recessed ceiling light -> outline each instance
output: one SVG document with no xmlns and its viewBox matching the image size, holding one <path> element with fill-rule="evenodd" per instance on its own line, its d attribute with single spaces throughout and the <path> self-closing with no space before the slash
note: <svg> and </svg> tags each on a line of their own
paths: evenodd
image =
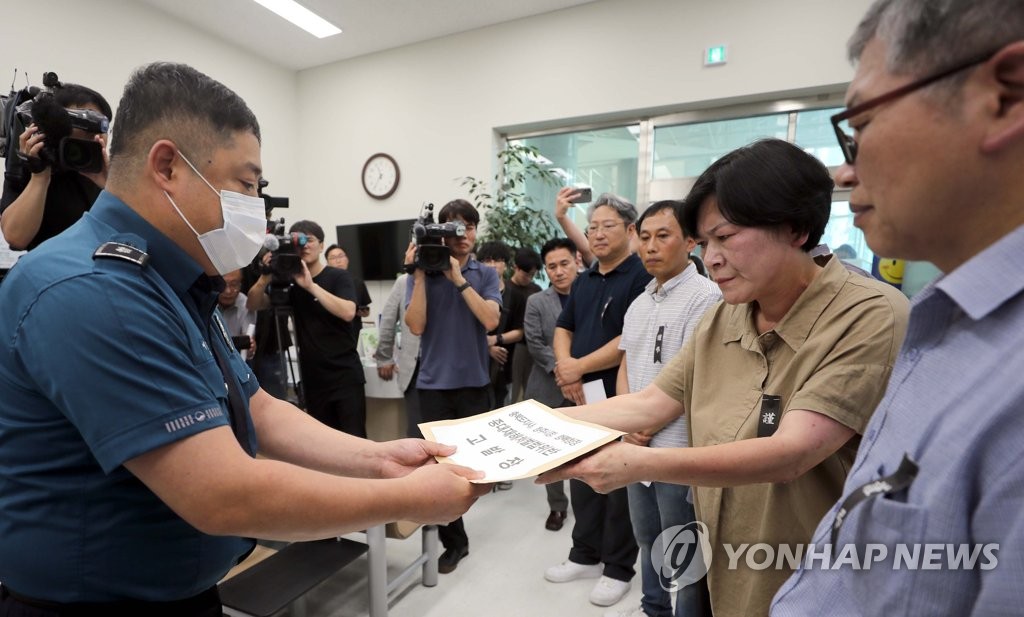
<svg viewBox="0 0 1024 617">
<path fill-rule="evenodd" d="M 324 38 L 341 33 L 342 30 L 293 0 L 254 0 L 254 1 L 317 37 Z"/>
</svg>

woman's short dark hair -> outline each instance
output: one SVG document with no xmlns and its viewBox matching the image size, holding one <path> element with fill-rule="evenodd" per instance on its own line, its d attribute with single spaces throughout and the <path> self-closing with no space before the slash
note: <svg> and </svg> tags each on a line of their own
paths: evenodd
<svg viewBox="0 0 1024 617">
<path fill-rule="evenodd" d="M 546 261 L 547 254 L 558 249 L 566 249 L 575 257 L 577 250 L 577 248 L 574 242 L 568 238 L 562 237 L 556 237 L 545 242 L 541 249 L 541 257 L 542 263 Z"/>
<path fill-rule="evenodd" d="M 808 234 L 801 250 L 809 251 L 818 244 L 830 217 L 833 181 L 825 165 L 793 144 L 777 139 L 764 139 L 732 151 L 716 161 L 700 175 L 687 197 L 682 221 L 685 233 L 698 238 L 697 221 L 700 210 L 709 197 L 714 197 L 721 215 L 732 224 L 750 227 L 788 227 L 798 234 Z"/>
<path fill-rule="evenodd" d="M 443 223 L 451 221 L 457 218 L 461 218 L 465 223 L 475 225 L 479 224 L 479 214 L 476 208 L 466 200 L 462 199 L 457 199 L 449 202 L 439 211 L 437 219 L 439 223 Z"/>
</svg>

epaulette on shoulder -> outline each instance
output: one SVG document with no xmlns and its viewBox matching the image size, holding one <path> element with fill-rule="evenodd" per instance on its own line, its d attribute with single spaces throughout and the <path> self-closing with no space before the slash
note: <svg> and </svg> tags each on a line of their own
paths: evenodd
<svg viewBox="0 0 1024 617">
<path fill-rule="evenodd" d="M 94 252 L 93 259 L 118 259 L 127 261 L 135 264 L 141 267 L 145 267 L 148 263 L 149 259 L 149 255 L 145 252 L 128 244 L 110 241 L 103 244 Z"/>
</svg>

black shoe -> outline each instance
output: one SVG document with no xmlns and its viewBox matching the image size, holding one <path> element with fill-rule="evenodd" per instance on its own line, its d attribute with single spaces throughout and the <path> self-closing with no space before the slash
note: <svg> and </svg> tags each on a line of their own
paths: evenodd
<svg viewBox="0 0 1024 617">
<path fill-rule="evenodd" d="M 557 531 L 561 529 L 567 516 L 566 511 L 551 511 L 545 522 L 545 528 L 552 531 Z"/>
<path fill-rule="evenodd" d="M 468 556 L 469 552 L 468 546 L 458 548 L 449 548 L 445 550 L 438 560 L 438 569 L 439 573 L 446 574 L 455 570 L 458 564 L 464 557 Z"/>
</svg>

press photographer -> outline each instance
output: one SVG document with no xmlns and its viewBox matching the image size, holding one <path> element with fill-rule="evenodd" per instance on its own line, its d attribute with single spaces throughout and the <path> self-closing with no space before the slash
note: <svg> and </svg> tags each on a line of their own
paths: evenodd
<svg viewBox="0 0 1024 617">
<path fill-rule="evenodd" d="M 433 211 L 434 207 L 433 203 L 425 203 L 419 217 L 412 227 L 412 235 L 415 248 L 412 261 L 405 265 L 406 272 L 411 274 L 417 269 L 429 273 L 438 273 L 450 270 L 452 253 L 447 241 L 450 237 L 455 242 L 467 242 L 467 224 L 461 220 L 434 222 Z M 474 244 L 469 240 L 470 247 Z"/>
<path fill-rule="evenodd" d="M 270 274 L 270 281 L 265 289 L 270 299 L 271 306 L 290 306 L 290 288 L 294 285 L 295 277 L 302 274 L 303 254 L 310 237 L 304 232 L 285 232 L 285 220 L 282 218 L 277 221 L 269 221 L 264 246 L 267 251 L 266 255 L 260 255 L 261 264 L 261 274 Z"/>
<path fill-rule="evenodd" d="M 357 330 L 353 322 L 356 316 L 356 293 L 351 276 L 346 271 L 324 265 L 320 260 L 324 247 L 324 232 L 319 225 L 311 221 L 300 221 L 293 224 L 288 231 L 286 249 L 295 249 L 296 255 L 282 251 L 282 238 L 275 238 L 279 246 L 263 255 L 263 264 L 270 266 L 250 289 L 247 306 L 251 311 L 271 308 L 273 302 L 287 301 L 295 318 L 299 365 L 306 408 L 310 415 L 327 425 L 350 434 L 366 437 L 365 422 L 366 417 L 363 368 L 357 352 Z M 297 255 L 298 267 L 292 266 Z M 286 278 L 291 272 L 291 285 Z"/>
<path fill-rule="evenodd" d="M 421 336 L 419 371 L 416 384 L 419 396 L 421 415 L 426 422 L 464 418 L 492 409 L 487 332 L 498 327 L 501 303 L 498 276 L 494 269 L 481 265 L 472 255 L 480 215 L 473 205 L 462 199 L 456 199 L 445 205 L 438 214 L 439 225 L 434 226 L 427 217 L 433 208 L 416 225 L 424 230 L 415 234 L 418 243 L 409 245 L 405 259 L 407 271 L 412 272 L 407 281 L 405 321 L 412 333 Z M 439 573 L 451 573 L 469 552 L 469 542 L 463 520 L 459 519 L 439 528 L 439 535 L 445 550 L 439 559 Z"/>
<path fill-rule="evenodd" d="M 111 107 L 99 93 L 84 86 L 60 82 L 54 73 L 44 75 L 44 90 L 17 106 L 15 131 L 19 131 L 17 151 L 8 153 L 2 197 L 0 201 L 0 228 L 11 248 L 31 250 L 44 241 L 58 234 L 75 222 L 90 208 L 106 182 L 108 164 L 106 152 L 106 130 L 112 115 Z"/>
</svg>

